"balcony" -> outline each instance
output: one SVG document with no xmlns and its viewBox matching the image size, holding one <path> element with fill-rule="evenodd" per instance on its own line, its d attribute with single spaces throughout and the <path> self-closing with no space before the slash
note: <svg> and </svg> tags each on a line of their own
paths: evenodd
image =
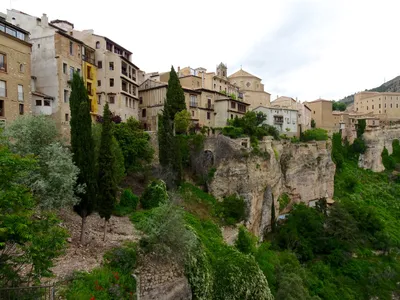
<svg viewBox="0 0 400 300">
<path fill-rule="evenodd" d="M 127 70 L 123 68 L 121 71 L 121 72 L 124 76 L 128 77 L 128 75 Z"/>
<path fill-rule="evenodd" d="M 95 65 L 95 61 L 94 57 L 91 57 L 86 55 L 82 55 L 82 60 L 93 65 Z"/>
<path fill-rule="evenodd" d="M 94 75 L 93 72 L 89 71 L 91 72 L 87 72 L 87 77 L 89 80 L 93 80 L 94 79 Z"/>
<path fill-rule="evenodd" d="M 0 97 L 7 97 L 7 89 L 5 88 L 0 88 Z"/>
<path fill-rule="evenodd" d="M 280 117 L 274 117 L 274 124 L 277 125 L 282 125 L 284 122 L 283 117 L 278 118 Z"/>
<path fill-rule="evenodd" d="M 214 104 L 212 104 L 208 103 L 206 106 L 207 109 L 214 109 Z"/>
<path fill-rule="evenodd" d="M 89 96 L 93 96 L 94 94 L 94 92 L 92 88 L 87 88 L 87 91 Z"/>
</svg>

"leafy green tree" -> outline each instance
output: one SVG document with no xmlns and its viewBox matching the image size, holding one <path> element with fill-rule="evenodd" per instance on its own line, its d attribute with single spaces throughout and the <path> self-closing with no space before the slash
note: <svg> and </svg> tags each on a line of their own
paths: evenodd
<svg viewBox="0 0 400 300">
<path fill-rule="evenodd" d="M 382 163 L 384 166 L 386 170 L 393 170 L 395 166 L 395 162 L 391 155 L 390 156 L 386 147 L 384 147 L 384 148 L 381 155 L 382 159 Z"/>
<path fill-rule="evenodd" d="M 332 101 L 332 110 L 335 111 L 345 111 L 346 109 L 346 104 L 344 102 Z"/>
<path fill-rule="evenodd" d="M 71 129 L 71 146 L 75 165 L 79 168 L 80 172 L 78 176 L 78 183 L 86 186 L 84 193 L 79 193 L 76 195 L 80 198 L 80 202 L 74 206 L 74 211 L 82 217 L 80 242 L 84 243 L 84 235 L 86 219 L 93 211 L 96 204 L 96 198 L 97 182 L 95 174 L 95 161 L 94 144 L 91 129 L 92 123 L 90 113 L 90 103 L 83 80 L 78 73 L 74 73 L 71 85 L 70 105 L 71 117 L 70 123 Z"/>
<path fill-rule="evenodd" d="M 118 142 L 114 136 L 112 138 L 112 153 L 114 157 L 113 173 L 116 179 L 116 183 L 118 184 L 124 179 L 125 175 L 125 167 L 124 156 Z M 92 127 L 92 131 L 95 148 L 95 155 L 96 171 L 96 175 L 98 172 L 98 159 L 100 148 L 102 128 L 102 124 L 97 124 Z"/>
<path fill-rule="evenodd" d="M 166 203 L 169 198 L 166 187 L 166 184 L 161 180 L 155 180 L 157 181 L 152 181 L 146 188 L 141 196 L 140 201 L 141 204 L 144 209 L 149 209 L 157 207 L 162 203 Z"/>
<path fill-rule="evenodd" d="M 311 119 L 311 128 L 316 128 L 316 123 L 314 119 Z"/>
<path fill-rule="evenodd" d="M 114 135 L 122 151 L 124 159 L 125 167 L 126 172 L 138 172 L 147 170 L 153 158 L 154 152 L 150 142 L 150 135 L 140 128 L 140 123 L 136 120 L 132 118 L 129 118 L 126 123 L 122 123 L 114 125 Z"/>
<path fill-rule="evenodd" d="M 302 141 L 306 142 L 309 141 L 321 141 L 328 140 L 328 135 L 326 130 L 319 128 L 313 128 L 315 129 L 310 129 L 304 132 L 302 136 Z"/>
<path fill-rule="evenodd" d="M 175 114 L 174 121 L 175 130 L 177 134 L 187 134 L 190 124 L 191 121 L 190 120 L 191 116 L 189 112 L 187 110 L 183 110 Z"/>
<path fill-rule="evenodd" d="M 114 157 L 112 153 L 112 132 L 111 113 L 107 102 L 104 108 L 103 118 L 101 139 L 98 163 L 98 189 L 99 187 L 98 196 L 98 210 L 100 217 L 105 219 L 103 240 L 105 240 L 106 235 L 107 223 L 110 218 L 116 203 L 116 198 L 117 186 L 115 174 L 113 171 L 115 169 L 114 164 L 115 164 Z"/>
<path fill-rule="evenodd" d="M 334 133 L 332 137 L 332 158 L 338 169 L 339 167 L 340 169 L 344 162 L 344 157 L 343 152 L 344 152 L 342 144 L 341 133 Z"/>
<path fill-rule="evenodd" d="M 244 226 L 240 226 L 239 228 L 238 237 L 236 241 L 235 242 L 235 247 L 241 252 L 247 254 L 255 254 L 256 252 L 257 246 L 256 248 L 257 239 L 254 235 L 247 230 Z"/>
<path fill-rule="evenodd" d="M 38 168 L 29 175 L 24 178 L 24 182 L 31 190 L 41 209 L 55 209 L 76 204 L 78 199 L 74 194 L 83 190 L 82 185 L 76 185 L 79 169 L 74 165 L 71 152 L 59 142 L 55 122 L 50 118 L 46 116 L 33 116 L 29 115 L 18 118 L 4 130 L 5 141 L 10 147 L 12 151 L 21 155 L 26 155 L 30 154 L 34 155 L 38 162 Z"/>
<path fill-rule="evenodd" d="M 357 138 L 361 138 L 365 130 L 366 126 L 366 120 L 364 119 L 358 119 L 357 130 Z"/>
<path fill-rule="evenodd" d="M 43 276 L 50 276 L 53 259 L 62 254 L 65 244 L 67 235 L 66 231 L 59 226 L 60 221 L 51 214 L 43 214 L 36 210 L 35 201 L 28 188 L 21 183 L 25 177 L 38 167 L 35 160 L 31 158 L 24 158 L 9 151 L 6 147 L 0 146 L 0 262 L 0 287 L 7 287 L 11 285 L 37 284 Z"/>
</svg>

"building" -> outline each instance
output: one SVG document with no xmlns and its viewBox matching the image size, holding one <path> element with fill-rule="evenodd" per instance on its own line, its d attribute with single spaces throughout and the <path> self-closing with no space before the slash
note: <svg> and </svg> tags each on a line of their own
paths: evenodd
<svg viewBox="0 0 400 300">
<path fill-rule="evenodd" d="M 315 122 L 317 128 L 322 128 L 328 131 L 329 134 L 339 131 L 340 126 L 340 122 L 339 117 L 333 114 L 332 105 L 332 101 L 321 99 L 313 101 L 304 103 L 311 109 L 311 117 Z"/>
<path fill-rule="evenodd" d="M 282 96 L 271 102 L 271 106 L 274 107 L 281 107 L 286 108 L 297 109 L 298 111 L 298 124 L 299 128 L 298 130 L 299 132 L 303 132 L 311 128 L 311 109 L 305 104 L 290 97 Z"/>
<path fill-rule="evenodd" d="M 383 121 L 394 121 L 400 119 L 400 93 L 386 92 L 381 93 L 377 92 L 359 92 L 354 95 L 354 111 L 357 113 L 371 113 L 378 118 Z"/>
<path fill-rule="evenodd" d="M 143 74 L 136 65 L 132 63 L 132 52 L 106 37 L 95 34 L 93 30 L 78 31 L 74 30 L 73 35 L 83 41 L 95 51 L 95 66 L 97 66 L 97 87 L 95 92 L 97 99 L 97 110 L 96 114 L 102 115 L 104 106 L 107 100 L 109 105 L 111 112 L 120 116 L 122 120 L 126 120 L 131 117 L 137 119 L 139 112 L 139 99 L 138 88 Z"/>
<path fill-rule="evenodd" d="M 264 84 L 261 83 L 262 79 L 247 72 L 241 69 L 229 76 L 229 82 L 234 86 L 239 88 L 240 95 L 244 102 L 250 104 L 250 109 L 253 109 L 259 106 L 263 106 L 266 107 L 270 106 L 270 94 L 264 91 Z"/>
<path fill-rule="evenodd" d="M 282 134 L 285 134 L 289 136 L 298 136 L 299 133 L 298 128 L 298 113 L 297 109 L 286 108 L 280 107 L 271 107 L 259 106 L 252 111 L 259 112 L 263 112 L 266 116 L 266 120 L 264 123 L 268 125 L 273 126 Z"/>
<path fill-rule="evenodd" d="M 6 22 L 5 18 L 0 15 L 0 103 L 0 127 L 4 126 L 6 122 L 10 122 L 17 118 L 18 116 L 31 113 L 31 45 L 28 41 L 29 36 L 29 32 L 19 27 L 12 23 Z"/>
<path fill-rule="evenodd" d="M 52 108 L 54 101 L 54 97 L 45 94 L 37 90 L 36 85 L 36 77 L 32 76 L 31 79 L 31 83 L 32 105 L 32 113 L 35 115 L 47 115 L 51 116 L 52 114 Z"/>
<path fill-rule="evenodd" d="M 89 99 L 91 105 L 90 109 L 92 116 L 96 116 L 99 113 L 98 110 L 97 88 L 97 68 L 95 56 L 95 51 L 96 50 L 85 44 L 82 44 L 82 75 L 87 91 Z"/>
</svg>

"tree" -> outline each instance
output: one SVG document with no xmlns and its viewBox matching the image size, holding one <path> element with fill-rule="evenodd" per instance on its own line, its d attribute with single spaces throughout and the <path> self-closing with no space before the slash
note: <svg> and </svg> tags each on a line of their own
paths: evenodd
<svg viewBox="0 0 400 300">
<path fill-rule="evenodd" d="M 33 116 L 29 115 L 18 118 L 5 129 L 4 135 L 13 152 L 22 155 L 34 154 L 38 162 L 38 168 L 29 175 L 24 178 L 24 183 L 30 188 L 33 195 L 38 200 L 39 208 L 44 209 L 57 209 L 67 206 L 76 204 L 78 200 L 75 195 L 75 191 L 82 191 L 83 187 L 76 184 L 79 169 L 74 165 L 71 152 L 59 142 L 55 122 L 50 118 L 46 116 Z"/>
<path fill-rule="evenodd" d="M 169 120 L 173 121 L 177 113 L 181 111 L 186 110 L 186 105 L 184 93 L 177 74 L 172 65 L 170 73 L 170 77 L 168 81 L 168 85 L 167 90 L 165 105 L 168 106 L 168 116 Z"/>
<path fill-rule="evenodd" d="M 257 246 L 256 248 L 257 239 L 254 235 L 247 230 L 244 226 L 240 226 L 239 228 L 238 237 L 236 241 L 235 242 L 235 247 L 241 252 L 245 254 L 255 254 L 256 252 Z"/>
<path fill-rule="evenodd" d="M 316 128 L 316 123 L 314 119 L 311 119 L 311 128 Z"/>
<path fill-rule="evenodd" d="M 302 136 L 302 141 L 306 142 L 309 141 L 319 141 L 328 140 L 328 135 L 327 131 L 321 128 L 313 128 L 315 129 L 310 129 L 305 131 Z"/>
<path fill-rule="evenodd" d="M 346 104 L 343 102 L 336 101 L 332 101 L 332 110 L 335 111 L 345 111 L 346 109 Z"/>
<path fill-rule="evenodd" d="M 177 134 L 187 134 L 190 124 L 190 117 L 191 119 L 190 113 L 186 110 L 184 110 L 177 113 L 174 118 L 174 122 L 175 130 Z"/>
<path fill-rule="evenodd" d="M 94 150 L 94 144 L 92 136 L 91 127 L 90 104 L 86 89 L 82 78 L 75 72 L 71 84 L 70 108 L 71 114 L 71 119 L 70 123 L 71 129 L 71 146 L 73 154 L 73 158 L 76 165 L 80 170 L 77 183 L 86 185 L 85 193 L 80 192 L 76 194 L 80 198 L 80 202 L 74 206 L 74 211 L 82 217 L 80 242 L 84 243 L 84 235 L 86 220 L 87 217 L 92 213 L 95 206 L 97 185 L 95 173 Z"/>
<path fill-rule="evenodd" d="M 339 167 L 340 169 L 344 162 L 344 157 L 343 152 L 344 152 L 342 144 L 341 133 L 334 133 L 332 137 L 332 158 L 338 169 Z"/>
<path fill-rule="evenodd" d="M 66 231 L 59 226 L 60 221 L 51 214 L 43 214 L 35 208 L 35 201 L 27 186 L 20 183 L 37 168 L 37 162 L 29 156 L 25 158 L 12 153 L 5 146 L 0 146 L 0 262 L 0 287 L 9 287 L 10 285 L 37 284 L 43 276 L 50 277 L 53 259 L 62 254 L 65 244 L 67 235 Z"/>
<path fill-rule="evenodd" d="M 98 186 L 99 190 L 98 197 L 98 210 L 100 217 L 105 219 L 103 240 L 105 240 L 107 223 L 110 218 L 116 202 L 116 197 L 117 187 L 115 175 L 113 171 L 115 169 L 114 164 L 115 164 L 114 157 L 112 153 L 112 134 L 111 113 L 107 102 L 104 108 L 102 128 L 101 141 L 98 162 Z"/>
</svg>

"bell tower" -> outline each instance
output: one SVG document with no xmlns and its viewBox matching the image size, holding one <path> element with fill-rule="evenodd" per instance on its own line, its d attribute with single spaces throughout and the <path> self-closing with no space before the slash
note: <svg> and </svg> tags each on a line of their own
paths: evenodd
<svg viewBox="0 0 400 300">
<path fill-rule="evenodd" d="M 217 67 L 217 75 L 220 77 L 227 78 L 227 66 L 221 62 Z"/>
</svg>

